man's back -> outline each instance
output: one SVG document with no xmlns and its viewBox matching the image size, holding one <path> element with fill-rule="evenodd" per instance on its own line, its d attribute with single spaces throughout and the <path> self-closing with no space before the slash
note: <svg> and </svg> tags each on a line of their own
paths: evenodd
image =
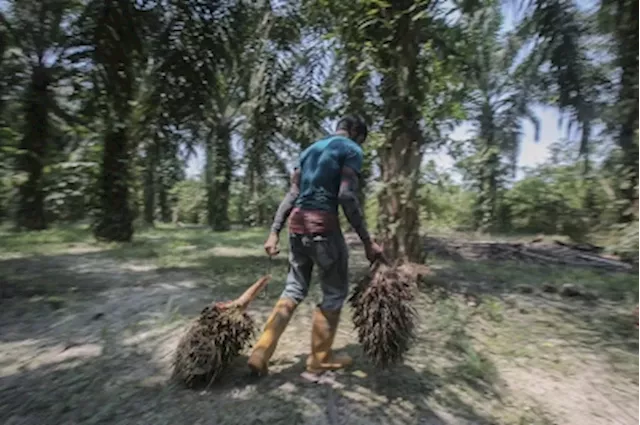
<svg viewBox="0 0 640 425">
<path fill-rule="evenodd" d="M 349 166 L 356 174 L 360 173 L 363 155 L 361 147 L 349 138 L 339 135 L 333 135 L 314 143 L 302 152 L 298 166 L 300 171 L 299 192 L 289 219 L 289 228 L 291 233 L 298 234 L 322 234 L 339 230 L 338 210 L 342 168 Z"/>
<path fill-rule="evenodd" d="M 334 135 L 315 142 L 301 153 L 299 164 L 300 170 L 300 192 L 295 204 L 297 208 L 304 210 L 314 210 L 325 211 L 338 214 L 338 195 L 340 187 L 341 173 L 343 167 L 350 167 L 355 173 L 360 173 L 363 155 L 361 147 L 349 138 L 339 135 Z"/>
</svg>

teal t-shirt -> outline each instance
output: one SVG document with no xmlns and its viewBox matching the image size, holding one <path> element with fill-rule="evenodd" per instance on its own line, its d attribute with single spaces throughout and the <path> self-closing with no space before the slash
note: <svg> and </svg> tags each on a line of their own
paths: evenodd
<svg viewBox="0 0 640 425">
<path fill-rule="evenodd" d="M 338 195 L 341 178 L 341 168 L 346 167 L 352 168 L 359 176 L 363 161 L 363 152 L 361 147 L 354 141 L 346 137 L 338 135 L 333 135 L 315 142 L 301 153 L 298 165 L 300 169 L 300 192 L 294 206 L 304 210 L 318 210 L 338 212 Z"/>
</svg>

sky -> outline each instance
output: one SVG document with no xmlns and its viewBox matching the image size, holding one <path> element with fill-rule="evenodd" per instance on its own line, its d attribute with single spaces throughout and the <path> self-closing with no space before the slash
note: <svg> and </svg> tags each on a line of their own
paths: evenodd
<svg viewBox="0 0 640 425">
<path fill-rule="evenodd" d="M 534 167 L 541 164 L 547 160 L 550 152 L 549 149 L 554 142 L 567 138 L 565 132 L 557 125 L 560 117 L 559 111 L 553 107 L 534 107 L 533 109 L 540 122 L 539 135 L 539 140 L 535 141 L 535 130 L 533 124 L 525 121 L 523 125 L 523 133 L 520 151 L 518 158 L 518 171 L 516 175 L 516 179 L 522 178 L 522 169 L 526 167 Z M 444 170 L 453 167 L 454 162 L 452 157 L 445 152 L 440 152 L 435 154 L 425 155 L 425 161 L 433 159 L 439 169 Z M 454 130 L 450 137 L 455 140 L 461 140 L 468 137 L 469 125 L 463 124 Z"/>
</svg>

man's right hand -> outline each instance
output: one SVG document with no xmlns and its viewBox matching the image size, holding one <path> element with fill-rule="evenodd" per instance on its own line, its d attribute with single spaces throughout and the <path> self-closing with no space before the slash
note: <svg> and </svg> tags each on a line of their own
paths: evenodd
<svg viewBox="0 0 640 425">
<path fill-rule="evenodd" d="M 265 250 L 267 254 L 271 257 L 272 256 L 276 256 L 279 252 L 278 244 L 279 242 L 279 237 L 277 233 L 276 233 L 271 232 L 269 236 L 264 245 Z"/>
<path fill-rule="evenodd" d="M 365 253 L 367 258 L 370 263 L 374 263 L 378 258 L 384 259 L 383 252 L 382 248 L 375 242 L 371 241 L 369 244 L 365 244 Z"/>
</svg>

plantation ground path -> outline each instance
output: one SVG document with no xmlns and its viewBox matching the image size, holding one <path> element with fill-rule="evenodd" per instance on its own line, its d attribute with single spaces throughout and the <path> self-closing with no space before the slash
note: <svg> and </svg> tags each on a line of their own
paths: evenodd
<svg viewBox="0 0 640 425">
<path fill-rule="evenodd" d="M 334 347 L 345 349 L 355 357 L 354 367 L 320 383 L 310 383 L 300 376 L 309 347 L 311 310 L 319 297 L 317 285 L 295 314 L 275 353 L 269 377 L 258 379 L 247 377 L 243 357 L 215 388 L 193 392 L 170 381 L 172 353 L 186 325 L 208 302 L 236 297 L 270 267 L 261 249 L 265 230 L 253 229 L 214 234 L 205 229 L 163 227 L 138 231 L 132 244 L 100 244 L 93 241 L 87 229 L 75 227 L 25 234 L 0 231 L 0 424 L 39 424 L 239 424 L 554 424 L 565 425 L 636 424 L 638 420 L 638 333 L 632 313 L 638 298 L 637 272 L 616 272 L 582 267 L 428 258 L 432 273 L 421 282 L 416 304 L 420 317 L 417 342 L 404 363 L 388 371 L 374 371 L 361 352 L 346 309 Z M 261 328 L 283 286 L 287 254 L 286 247 L 271 267 L 274 278 L 265 294 L 249 310 Z M 551 290 L 568 284 L 588 288 L 590 297 L 568 297 Z M 351 272 L 355 279 L 365 266 L 361 247 L 353 245 Z"/>
</svg>

